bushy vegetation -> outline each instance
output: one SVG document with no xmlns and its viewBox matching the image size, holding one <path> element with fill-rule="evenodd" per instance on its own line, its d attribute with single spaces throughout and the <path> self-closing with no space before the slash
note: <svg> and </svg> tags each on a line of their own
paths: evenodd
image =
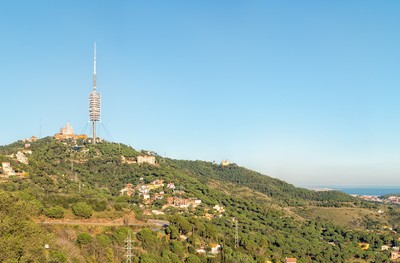
<svg viewBox="0 0 400 263">
<path fill-rule="evenodd" d="M 47 217 L 54 218 L 63 218 L 64 216 L 64 209 L 62 207 L 58 206 L 53 206 L 55 207 L 49 207 L 51 208 L 44 209 L 44 212 Z"/>
<path fill-rule="evenodd" d="M 135 248 L 135 262 L 264 262 L 268 260 L 281 263 L 285 257 L 297 257 L 299 262 L 387 262 L 389 252 L 382 252 L 379 247 L 383 244 L 398 246 L 398 235 L 382 227 L 383 223 L 376 218 L 366 217 L 354 223 L 357 227 L 347 228 L 308 214 L 307 207 L 345 207 L 349 209 L 375 209 L 376 205 L 367 204 L 340 192 L 315 192 L 293 186 L 284 182 L 235 165 L 223 166 L 201 161 L 185 161 L 157 158 L 159 164 L 155 166 L 124 163 L 121 156 L 134 159 L 139 153 L 126 145 L 105 142 L 97 145 L 86 145 L 76 150 L 73 143 L 63 144 L 48 137 L 31 144 L 32 155 L 28 156 L 30 165 L 20 164 L 6 156 L 22 148 L 23 144 L 19 142 L 8 146 L 0 147 L 0 157 L 9 160 L 16 169 L 28 172 L 30 177 L 22 179 L 17 177 L 6 180 L 0 184 L 0 233 L 0 245 L 0 263 L 10 260 L 38 262 L 119 262 L 123 260 L 125 240 L 130 234 Z M 174 182 L 182 198 L 196 198 L 202 201 L 200 206 L 181 209 L 172 207 L 164 210 L 165 215 L 145 216 L 143 210 L 161 209 L 167 200 L 158 200 L 150 204 L 145 202 L 137 192 L 131 197 L 118 195 L 127 182 L 135 185 L 149 183 L 156 179 L 162 179 L 166 182 Z M 94 218 L 103 215 L 108 218 L 121 217 L 131 212 L 136 214 L 136 219 L 145 221 L 150 218 L 168 220 L 171 224 L 165 228 L 157 228 L 147 225 L 141 228 L 123 226 L 117 227 L 50 226 L 46 228 L 59 242 L 46 256 L 42 245 L 51 239 L 45 230 L 33 222 L 32 218 L 49 218 L 59 219 Z M 200 255 L 195 250 L 202 247 L 209 252 L 211 244 L 220 244 L 223 248 L 217 255 Z M 391 207 L 388 212 L 393 222 L 400 217 L 399 208 Z M 364 252 L 358 245 L 359 241 L 370 243 L 370 248 Z M 221 215 L 211 208 L 215 205 L 223 206 L 226 210 Z M 238 223 L 238 243 L 235 247 L 235 219 Z M 172 196 L 172 190 L 164 187 L 165 196 Z M 209 219 L 204 217 L 207 212 Z"/>
<path fill-rule="evenodd" d="M 78 202 L 72 206 L 72 210 L 74 214 L 75 215 L 79 217 L 86 218 L 90 218 L 92 215 L 92 207 L 87 204 L 83 202 Z"/>
<path fill-rule="evenodd" d="M 45 262 L 44 245 L 51 240 L 43 229 L 31 220 L 31 217 L 37 214 L 38 208 L 34 202 L 25 201 L 15 194 L 0 190 L 0 262 Z"/>
</svg>

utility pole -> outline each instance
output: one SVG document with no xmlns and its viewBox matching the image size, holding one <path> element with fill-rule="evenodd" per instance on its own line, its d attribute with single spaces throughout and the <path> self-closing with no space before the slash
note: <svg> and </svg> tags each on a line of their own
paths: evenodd
<svg viewBox="0 0 400 263">
<path fill-rule="evenodd" d="M 235 216 L 234 220 L 235 222 L 235 248 L 237 248 L 239 246 L 238 241 L 239 241 L 238 232 L 238 220 Z"/>
<path fill-rule="evenodd" d="M 126 259 L 126 263 L 132 263 L 132 256 L 133 258 L 132 249 L 132 243 L 131 234 L 129 233 L 127 238 L 125 240 L 126 246 L 125 244 L 124 248 L 126 251 L 125 255 Z"/>
</svg>

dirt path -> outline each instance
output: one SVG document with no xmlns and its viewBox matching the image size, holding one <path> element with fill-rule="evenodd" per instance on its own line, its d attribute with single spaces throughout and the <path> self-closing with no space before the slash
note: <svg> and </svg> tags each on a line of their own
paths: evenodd
<svg viewBox="0 0 400 263">
<path fill-rule="evenodd" d="M 52 225 L 77 225 L 110 226 L 141 226 L 148 225 L 147 223 L 136 220 L 134 214 L 129 214 L 121 218 L 115 219 L 94 218 L 86 219 L 55 219 L 43 218 L 38 218 L 34 221 L 39 224 Z"/>
<path fill-rule="evenodd" d="M 35 221 L 40 224 L 53 225 L 85 225 L 104 226 L 141 226 L 148 225 L 145 223 L 129 223 L 129 221 L 126 225 L 124 222 L 97 222 L 95 221 L 89 222 L 81 220 L 57 220 L 45 221 L 37 220 L 39 221 Z"/>
</svg>

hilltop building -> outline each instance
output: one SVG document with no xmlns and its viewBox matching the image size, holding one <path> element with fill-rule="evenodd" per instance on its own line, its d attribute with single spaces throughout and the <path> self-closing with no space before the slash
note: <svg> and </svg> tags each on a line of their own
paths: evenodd
<svg viewBox="0 0 400 263">
<path fill-rule="evenodd" d="M 74 134 L 74 131 L 72 127 L 68 121 L 66 125 L 66 126 L 60 129 L 59 133 L 54 134 L 54 138 L 61 141 L 63 140 L 72 139 L 76 140 L 77 139 L 86 139 L 87 137 L 87 135 L 83 134 L 80 135 Z"/>
<path fill-rule="evenodd" d="M 231 164 L 228 160 L 222 160 L 221 162 L 221 166 L 227 166 Z"/>
<path fill-rule="evenodd" d="M 32 137 L 21 140 L 24 142 L 35 142 L 39 139 L 35 136 L 30 136 Z"/>
</svg>

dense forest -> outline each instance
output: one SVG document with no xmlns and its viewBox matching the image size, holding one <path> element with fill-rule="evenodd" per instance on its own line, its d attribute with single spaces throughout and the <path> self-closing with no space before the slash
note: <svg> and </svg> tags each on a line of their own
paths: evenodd
<svg viewBox="0 0 400 263">
<path fill-rule="evenodd" d="M 285 262 L 285 257 L 296 257 L 298 262 L 389 262 L 391 250 L 382 250 L 383 245 L 395 247 L 400 245 L 398 230 L 399 208 L 386 205 L 384 215 L 376 215 L 376 211 L 381 208 L 380 204 L 366 202 L 337 191 L 318 192 L 296 187 L 285 182 L 233 164 L 224 166 L 210 162 L 175 160 L 161 157 L 154 153 L 136 150 L 123 144 L 104 142 L 94 145 L 79 141 L 60 142 L 48 137 L 30 143 L 28 150 L 25 142 L 20 141 L 0 148 L 0 158 L 2 162 L 9 162 L 17 174 L 6 177 L 3 173 L 0 185 L 0 262 L 125 262 L 127 238 L 132 240 L 132 262 Z M 330 220 L 311 211 L 345 211 L 346 216 L 353 212 L 355 216 L 341 225 L 336 216 Z M 135 162 L 139 155 L 153 155 L 157 161 L 156 165 Z M 15 156 L 18 151 L 25 152 L 29 163 L 25 164 L 18 161 Z M 134 189 L 132 196 L 120 193 L 130 183 Z M 169 222 L 162 226 L 149 224 L 149 219 Z M 176 202 L 195 202 L 190 205 L 173 205 L 169 200 Z M 151 186 L 146 193 L 138 191 L 147 186 Z"/>
</svg>

